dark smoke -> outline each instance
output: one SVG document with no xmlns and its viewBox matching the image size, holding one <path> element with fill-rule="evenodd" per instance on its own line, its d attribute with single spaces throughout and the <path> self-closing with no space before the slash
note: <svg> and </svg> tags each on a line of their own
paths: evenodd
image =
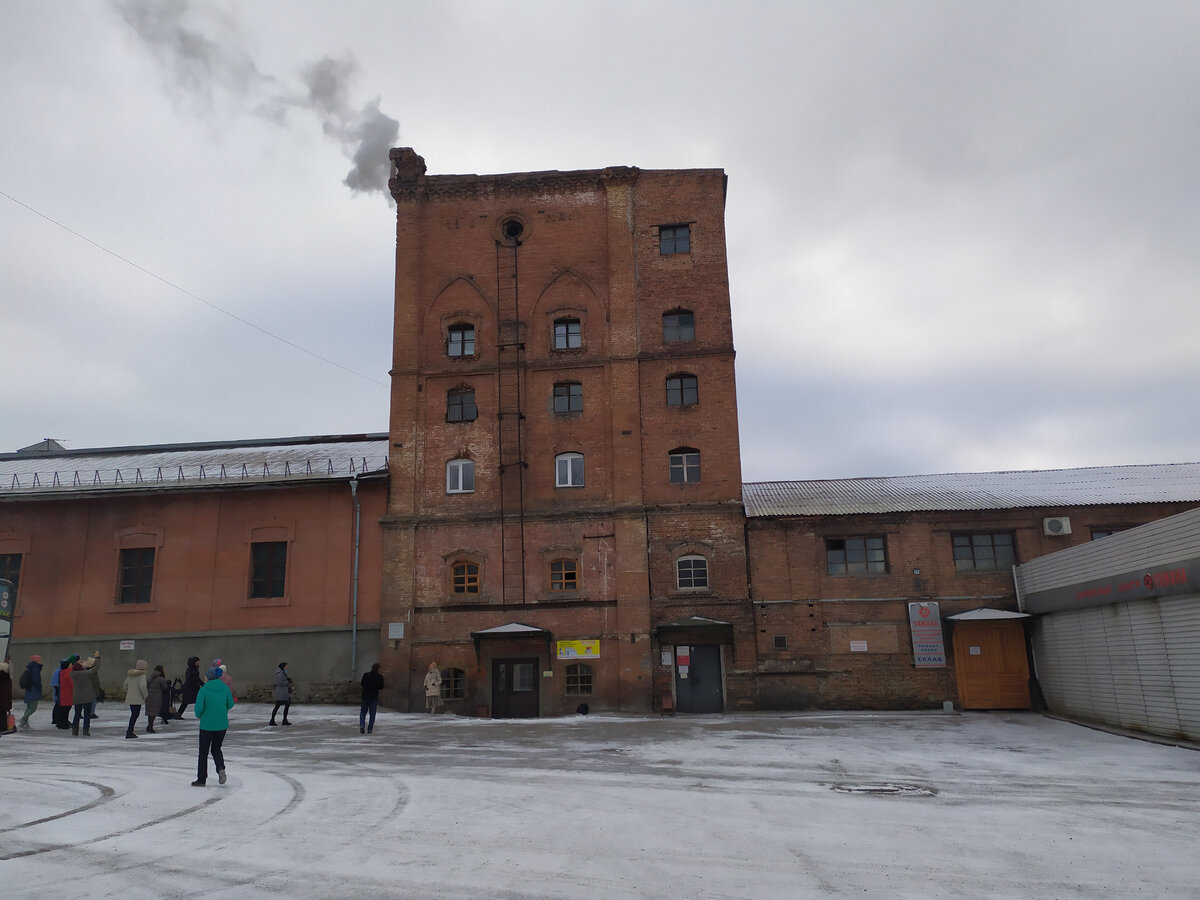
<svg viewBox="0 0 1200 900">
<path fill-rule="evenodd" d="M 317 117 L 325 134 L 338 142 L 353 165 L 343 182 L 354 192 L 378 192 L 387 196 L 389 168 L 388 149 L 398 143 L 399 122 L 381 112 L 378 96 L 357 108 L 350 98 L 350 87 L 359 67 L 350 55 L 337 59 L 326 57 L 301 69 L 299 85 L 290 91 L 276 79 L 261 72 L 251 57 L 236 45 L 236 33 L 218 41 L 186 23 L 193 18 L 188 0 L 112 0 L 124 20 L 173 79 L 175 86 L 207 107 L 212 107 L 214 90 L 223 89 L 243 104 L 245 111 L 283 125 L 289 110 L 310 111 Z"/>
</svg>

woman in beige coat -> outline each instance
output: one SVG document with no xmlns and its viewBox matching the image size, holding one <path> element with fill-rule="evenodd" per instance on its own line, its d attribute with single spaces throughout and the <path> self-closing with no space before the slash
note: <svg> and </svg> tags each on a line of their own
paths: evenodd
<svg viewBox="0 0 1200 900">
<path fill-rule="evenodd" d="M 429 669 L 424 680 L 427 702 L 427 712 L 432 713 L 437 711 L 442 704 L 441 695 L 442 678 L 436 661 L 430 663 Z"/>
<path fill-rule="evenodd" d="M 125 697 L 125 703 L 129 705 L 131 713 L 126 735 L 126 739 L 134 739 L 138 737 L 134 730 L 136 722 L 140 715 L 141 710 L 147 699 L 146 661 L 138 659 L 134 668 L 128 670 L 124 681 Z"/>
</svg>

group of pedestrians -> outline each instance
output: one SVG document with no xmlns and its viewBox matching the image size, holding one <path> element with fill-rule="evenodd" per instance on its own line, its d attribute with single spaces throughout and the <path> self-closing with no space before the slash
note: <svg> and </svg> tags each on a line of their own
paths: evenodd
<svg viewBox="0 0 1200 900">
<path fill-rule="evenodd" d="M 163 725 L 167 725 L 172 717 L 171 704 L 173 689 L 172 682 L 167 679 L 163 665 L 156 665 L 151 674 L 147 675 L 147 662 L 141 658 L 127 671 L 123 687 L 126 703 L 131 710 L 125 739 L 137 739 L 136 725 L 144 705 L 147 718 L 146 733 L 155 733 L 155 721 L 161 719 Z M 195 694 L 199 687 L 198 668 L 198 657 L 191 657 L 189 661 L 188 673 L 183 684 L 181 708 L 173 717 L 180 719 L 187 704 L 194 701 Z M 190 688 L 190 680 L 195 671 L 195 686 Z"/>
</svg>

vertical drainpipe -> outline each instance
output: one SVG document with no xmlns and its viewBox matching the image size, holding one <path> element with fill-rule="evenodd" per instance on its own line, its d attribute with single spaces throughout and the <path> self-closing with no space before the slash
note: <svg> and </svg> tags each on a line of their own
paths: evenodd
<svg viewBox="0 0 1200 900">
<path fill-rule="evenodd" d="M 360 540 L 360 525 L 361 511 L 359 499 L 357 493 L 357 475 L 351 477 L 349 482 L 354 510 L 354 544 L 352 582 L 352 639 L 351 662 L 351 684 L 357 672 L 357 624 Z"/>
</svg>

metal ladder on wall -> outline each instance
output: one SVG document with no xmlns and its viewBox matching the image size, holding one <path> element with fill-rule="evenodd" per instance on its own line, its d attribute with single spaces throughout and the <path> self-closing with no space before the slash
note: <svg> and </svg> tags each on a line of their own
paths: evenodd
<svg viewBox="0 0 1200 900">
<path fill-rule="evenodd" d="M 514 236 L 496 243 L 498 326 L 498 424 L 502 557 L 502 600 L 504 604 L 525 603 L 524 478 L 526 464 L 522 439 L 524 418 L 522 402 L 525 353 L 525 325 L 519 314 L 518 279 L 518 251 L 521 242 Z"/>
</svg>

